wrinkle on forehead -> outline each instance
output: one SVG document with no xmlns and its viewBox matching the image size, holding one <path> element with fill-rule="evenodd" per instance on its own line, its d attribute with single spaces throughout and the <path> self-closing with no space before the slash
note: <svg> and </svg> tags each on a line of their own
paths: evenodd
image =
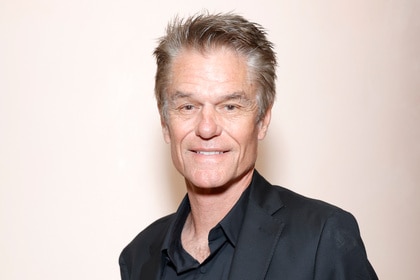
<svg viewBox="0 0 420 280">
<path fill-rule="evenodd" d="M 251 83 L 247 57 L 235 51 L 228 48 L 217 48 L 204 52 L 193 49 L 185 49 L 176 56 L 172 64 L 172 72 L 171 77 L 182 76 L 182 72 L 187 70 L 195 69 L 199 70 L 206 79 L 221 83 L 229 82 L 225 74 L 227 69 L 229 69 L 235 77 L 241 76 L 246 78 L 247 83 Z M 231 67 L 233 63 L 234 67 Z"/>
</svg>

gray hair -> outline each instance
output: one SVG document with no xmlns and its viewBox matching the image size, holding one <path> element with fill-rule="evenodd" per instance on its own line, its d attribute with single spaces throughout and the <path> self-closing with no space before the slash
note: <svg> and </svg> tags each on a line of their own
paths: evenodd
<svg viewBox="0 0 420 280">
<path fill-rule="evenodd" d="M 167 110 L 166 92 L 170 79 L 172 63 L 175 57 L 183 50 L 188 49 L 192 49 L 204 52 L 220 47 L 226 47 L 235 51 L 246 58 L 249 72 L 257 85 L 257 100 L 259 109 L 257 122 L 259 121 L 273 105 L 275 98 L 276 90 L 275 86 L 276 74 L 276 56 L 273 48 L 273 44 L 266 38 L 266 32 L 262 26 L 256 23 L 251 22 L 240 16 L 232 13 L 220 14 L 212 14 L 205 13 L 182 19 L 177 17 L 167 26 L 166 35 L 159 39 L 158 45 L 154 51 L 154 55 L 156 59 L 157 67 L 155 79 L 155 94 L 160 114 L 166 122 Z"/>
</svg>

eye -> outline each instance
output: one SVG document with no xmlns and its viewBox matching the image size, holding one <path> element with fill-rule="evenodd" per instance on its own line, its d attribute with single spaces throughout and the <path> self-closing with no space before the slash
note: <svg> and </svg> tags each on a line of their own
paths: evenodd
<svg viewBox="0 0 420 280">
<path fill-rule="evenodd" d="M 227 111 L 232 111 L 238 108 L 238 106 L 233 104 L 227 104 L 224 106 Z"/>
<path fill-rule="evenodd" d="M 197 107 L 198 109 L 197 105 L 189 103 L 185 103 L 177 107 L 177 111 L 180 113 L 186 114 L 190 114 L 196 111 Z"/>
<path fill-rule="evenodd" d="M 185 104 L 187 105 L 184 105 L 180 108 L 183 110 L 189 111 L 194 109 L 194 105 L 190 104 Z"/>
</svg>

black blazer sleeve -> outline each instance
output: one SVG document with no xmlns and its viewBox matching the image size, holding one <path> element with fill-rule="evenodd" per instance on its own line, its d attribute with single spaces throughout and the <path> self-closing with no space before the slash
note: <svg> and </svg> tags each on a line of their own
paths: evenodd
<svg viewBox="0 0 420 280">
<path fill-rule="evenodd" d="M 121 277 L 122 280 L 129 280 L 129 271 L 126 264 L 123 256 L 121 255 L 120 254 L 119 262 Z"/>
<path fill-rule="evenodd" d="M 367 258 L 366 252 L 361 238 L 356 220 L 350 213 L 343 211 L 336 211 L 327 219 L 322 230 L 319 241 L 315 264 L 314 279 L 319 280 L 333 280 L 356 279 L 378 279 L 375 272 Z"/>
</svg>

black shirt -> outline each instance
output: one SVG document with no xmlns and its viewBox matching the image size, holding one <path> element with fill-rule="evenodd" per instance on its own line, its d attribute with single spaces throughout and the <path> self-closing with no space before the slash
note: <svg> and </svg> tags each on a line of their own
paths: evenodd
<svg viewBox="0 0 420 280">
<path fill-rule="evenodd" d="M 166 239 L 170 241 L 163 245 L 162 255 L 164 262 L 161 280 L 186 280 L 191 279 L 212 280 L 216 280 L 228 279 L 229 271 L 235 248 L 239 235 L 248 202 L 249 192 L 249 188 L 247 188 L 238 201 L 225 217 L 210 231 L 208 239 L 209 243 L 210 253 L 209 257 L 204 261 L 201 264 L 183 249 L 181 242 L 181 232 L 190 210 L 188 195 L 181 204 L 177 212 L 177 216 L 173 230 Z"/>
</svg>

